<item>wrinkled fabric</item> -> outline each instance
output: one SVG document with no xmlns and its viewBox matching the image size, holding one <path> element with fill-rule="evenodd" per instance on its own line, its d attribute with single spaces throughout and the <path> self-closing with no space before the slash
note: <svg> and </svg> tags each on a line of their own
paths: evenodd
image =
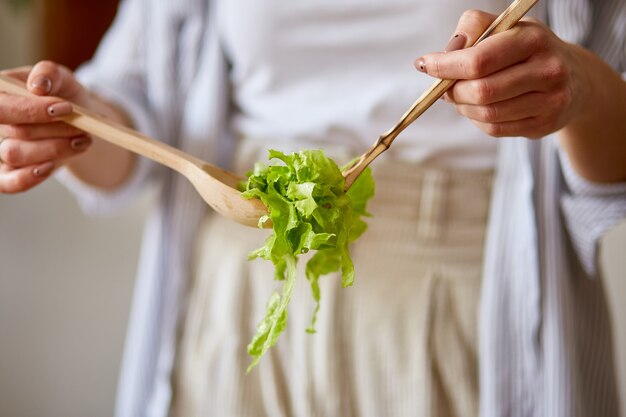
<svg viewBox="0 0 626 417">
<path fill-rule="evenodd" d="M 608 315 L 600 281 L 586 279 L 599 273 L 586 259 L 594 259 L 599 237 L 626 215 L 620 207 L 625 207 L 623 185 L 602 186 L 602 193 L 578 191 L 575 174 L 564 183 L 555 140 L 532 142 L 521 139 L 501 139 L 488 233 L 482 301 L 480 339 L 481 412 L 483 416 L 617 416 L 617 411 Z M 118 17 L 92 62 L 79 73 L 82 81 L 106 98 L 125 108 L 138 129 L 202 158 L 228 167 L 234 142 L 227 125 L 230 111 L 228 64 L 211 21 L 211 2 L 200 0 L 124 0 Z M 195 231 L 207 208 L 184 178 L 151 163 L 141 162 L 130 182 L 117 193 L 102 193 L 61 174 L 62 178 L 88 212 L 111 212 L 127 203 L 152 182 L 160 187 L 159 204 L 148 220 L 135 292 L 118 392 L 117 417 L 166 417 L 171 397 L 170 378 L 180 311 L 183 307 Z M 626 72 L 624 40 L 626 6 L 622 0 L 551 0 L 545 7 L 551 14 L 546 17 L 558 32 L 589 47 L 620 72 Z M 588 244 L 572 244 L 571 236 L 587 236 L 589 225 L 598 224 L 602 215 L 602 227 L 594 229 Z M 611 209 L 595 210 L 597 205 L 610 205 Z M 555 15 L 569 5 L 567 13 Z"/>
</svg>

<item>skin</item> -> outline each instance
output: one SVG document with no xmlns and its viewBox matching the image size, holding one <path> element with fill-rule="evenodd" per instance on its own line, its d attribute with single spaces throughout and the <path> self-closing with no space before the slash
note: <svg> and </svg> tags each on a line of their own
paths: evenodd
<svg viewBox="0 0 626 417">
<path fill-rule="evenodd" d="M 494 137 L 517 137 L 538 138 L 556 132 L 575 170 L 584 178 L 598 182 L 626 181 L 626 118 L 623 113 L 626 106 L 626 84 L 617 73 L 599 58 L 583 48 L 561 41 L 544 24 L 526 18 L 509 31 L 490 37 L 474 48 L 425 55 L 416 61 L 416 67 L 434 77 L 460 80 L 445 96 L 445 100 L 453 104 L 460 114 L 468 118 L 479 128 Z M 0 92 L 0 138 L 6 138 L 0 145 L 0 193 L 19 193 L 34 187 L 48 178 L 53 170 L 65 164 L 81 181 L 106 190 L 114 190 L 128 180 L 136 162 L 135 155 L 61 123 L 59 118 L 48 113 L 48 107 L 68 100 L 102 114 L 117 122 L 133 127 L 124 111 L 90 93 L 79 84 L 69 69 L 45 60 L 31 68 L 21 68 L 3 72 L 25 82 L 37 98 L 19 98 Z M 472 44 L 494 19 L 494 15 L 478 11 L 468 11 L 461 17 L 455 33 L 465 37 L 466 45 Z"/>
<path fill-rule="evenodd" d="M 575 170 L 585 179 L 603 183 L 626 181 L 626 84 L 617 73 L 598 57 L 582 47 L 564 42 L 554 35 L 547 26 L 536 20 L 526 19 L 508 31 L 492 36 L 473 48 L 442 53 L 432 53 L 416 59 L 416 68 L 434 77 L 459 80 L 443 99 L 455 105 L 458 113 L 468 118 L 480 129 L 493 137 L 511 137 L 520 136 L 536 139 L 558 131 L 559 140 Z M 460 20 L 455 33 L 465 36 L 467 45 L 472 44 L 497 16 L 473 10 L 465 13 Z"/>
<path fill-rule="evenodd" d="M 135 163 L 135 154 L 88 135 L 60 121 L 62 113 L 50 114 L 48 110 L 51 106 L 70 101 L 104 115 L 112 120 L 130 127 L 130 120 L 122 110 L 90 93 L 78 83 L 70 70 L 53 62 L 43 61 L 34 66 L 8 70 L 1 73 L 25 82 L 30 92 L 41 97 L 23 98 L 0 92 L 0 138 L 5 138 L 0 144 L 0 193 L 12 194 L 26 191 L 45 181 L 55 169 L 65 165 L 82 181 L 105 190 L 114 190 L 129 178 Z"/>
</svg>

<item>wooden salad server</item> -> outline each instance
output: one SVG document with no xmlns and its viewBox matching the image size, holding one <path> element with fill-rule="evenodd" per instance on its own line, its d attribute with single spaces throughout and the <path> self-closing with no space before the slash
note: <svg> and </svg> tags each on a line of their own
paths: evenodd
<svg viewBox="0 0 626 417">
<path fill-rule="evenodd" d="M 349 189 L 357 178 L 371 162 L 390 147 L 392 143 L 398 135 L 421 115 L 449 89 L 452 87 L 457 80 L 438 80 L 416 100 L 409 110 L 405 113 L 397 124 L 387 132 L 380 136 L 370 149 L 365 153 L 350 167 L 343 172 L 345 180 L 345 191 Z M 472 46 L 477 44 L 492 35 L 508 30 L 516 24 L 539 0 L 515 0 L 483 33 Z"/>
<path fill-rule="evenodd" d="M 112 121 L 89 110 L 73 104 L 73 113 L 60 119 L 66 123 L 102 139 L 171 168 L 187 178 L 206 202 L 221 215 L 241 224 L 256 227 L 260 218 L 267 214 L 267 209 L 259 199 L 244 199 L 237 187 L 242 178 L 234 174 L 168 145 Z M 351 167 L 344 172 L 346 190 L 352 185 L 357 177 L 374 159 L 388 148 L 396 137 L 425 111 L 454 84 L 455 80 L 438 80 L 419 98 L 397 124 L 389 131 L 380 137 L 371 148 Z M 515 0 L 493 23 L 473 45 L 491 35 L 507 30 L 516 24 L 538 0 Z M 20 81 L 0 74 L 0 91 L 23 96 L 33 96 Z M 272 222 L 266 222 L 265 227 L 269 226 Z"/>
<path fill-rule="evenodd" d="M 221 215 L 241 224 L 256 227 L 260 218 L 267 214 L 267 209 L 259 199 L 245 199 L 237 189 L 238 184 L 243 178 L 184 152 L 112 121 L 80 106 L 73 104 L 73 113 L 60 119 L 66 123 L 111 143 L 164 165 L 178 172 L 187 178 L 206 202 Z M 35 96 L 25 88 L 21 81 L 5 76 L 0 75 L 0 90 L 11 94 L 25 96 Z"/>
</svg>

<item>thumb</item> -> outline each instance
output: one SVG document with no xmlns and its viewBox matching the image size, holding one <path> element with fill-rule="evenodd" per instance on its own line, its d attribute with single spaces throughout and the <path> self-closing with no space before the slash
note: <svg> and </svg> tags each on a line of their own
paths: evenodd
<svg viewBox="0 0 626 417">
<path fill-rule="evenodd" d="M 75 77 L 72 71 L 66 67 L 50 61 L 41 61 L 34 66 L 28 77 L 27 84 L 28 89 L 33 93 L 39 95 L 50 95 L 68 99 L 74 101 L 79 101 L 85 93 L 85 90 Z"/>
<path fill-rule="evenodd" d="M 478 10 L 467 10 L 460 18 L 454 33 L 445 49 L 445 53 L 435 53 L 427 54 L 415 60 L 414 65 L 420 71 L 435 77 L 442 78 L 456 79 L 461 78 L 472 78 L 465 76 L 461 76 L 455 73 L 455 77 L 450 72 L 450 68 L 465 67 L 459 62 L 454 62 L 453 65 L 446 65 L 444 61 L 450 61 L 455 54 L 448 55 L 447 53 L 467 48 L 475 44 L 482 34 L 495 20 L 498 16 Z M 466 62 L 466 59 L 460 62 Z"/>
<path fill-rule="evenodd" d="M 453 50 L 463 49 L 474 44 L 478 40 L 481 35 L 491 24 L 498 16 L 479 10 L 467 10 L 460 18 L 453 36 L 445 49 L 445 52 L 455 51 Z"/>
</svg>

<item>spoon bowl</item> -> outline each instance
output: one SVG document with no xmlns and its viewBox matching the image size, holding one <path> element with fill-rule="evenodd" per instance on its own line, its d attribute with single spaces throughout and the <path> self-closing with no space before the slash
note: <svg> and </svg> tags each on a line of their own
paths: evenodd
<svg viewBox="0 0 626 417">
<path fill-rule="evenodd" d="M 244 179 L 228 171 L 226 171 L 214 165 L 201 161 L 198 165 L 194 164 L 188 170 L 187 174 L 183 174 L 192 184 L 201 197 L 219 214 L 229 219 L 246 226 L 257 227 L 261 217 L 267 215 L 267 209 L 263 203 L 258 198 L 248 199 L 243 198 L 237 188 L 240 182 Z M 264 223 L 264 227 L 270 227 L 272 222 L 268 220 Z"/>
</svg>

